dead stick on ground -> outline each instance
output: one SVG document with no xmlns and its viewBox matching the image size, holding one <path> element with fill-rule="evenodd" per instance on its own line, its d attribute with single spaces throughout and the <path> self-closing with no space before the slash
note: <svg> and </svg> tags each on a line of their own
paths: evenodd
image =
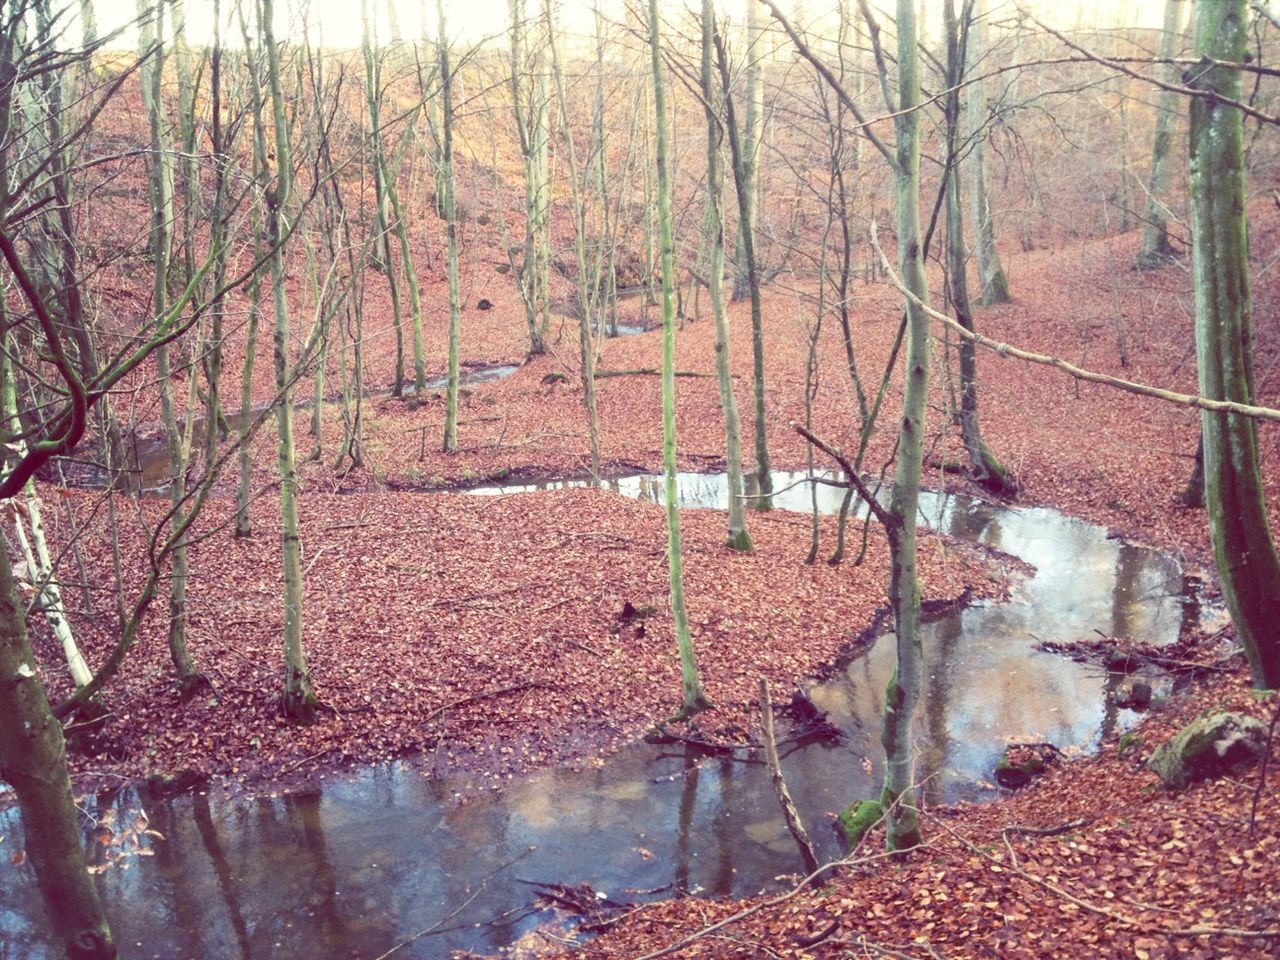
<svg viewBox="0 0 1280 960">
<path fill-rule="evenodd" d="M 811 840 L 787 787 L 781 768 L 774 732 L 773 711 L 768 680 L 761 677 L 759 682 L 764 748 L 771 781 L 783 813 L 788 829 L 799 847 L 807 872 L 811 873 L 818 869 L 820 863 Z"/>
<path fill-rule="evenodd" d="M 493 689 L 458 699 L 445 704 L 425 715 L 418 723 L 424 725 L 446 711 L 473 702 L 527 689 L 544 688 L 551 685 L 541 681 L 532 681 Z"/>
</svg>

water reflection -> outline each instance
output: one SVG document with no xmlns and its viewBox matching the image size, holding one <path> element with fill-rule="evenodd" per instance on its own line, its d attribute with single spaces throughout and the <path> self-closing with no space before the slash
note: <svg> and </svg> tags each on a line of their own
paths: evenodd
<svg viewBox="0 0 1280 960">
<path fill-rule="evenodd" d="M 531 909 L 534 889 L 520 880 L 588 884 L 616 899 L 627 900 L 674 888 L 737 896 L 753 893 L 801 867 L 762 765 L 742 755 L 734 759 L 639 743 L 585 769 L 543 770 L 497 793 L 459 805 L 456 795 L 470 792 L 465 781 L 426 779 L 406 764 L 383 765 L 341 782 L 323 782 L 306 795 L 225 802 L 195 795 L 160 801 L 125 794 L 113 800 L 122 822 L 142 805 L 166 840 L 153 842 L 154 856 L 134 856 L 98 878 L 119 942 L 134 956 L 258 958 L 373 957 L 438 924 L 396 957 L 447 957 L 452 950 L 496 951 L 546 917 Z M 1034 564 L 1035 573 L 1016 586 L 1011 603 L 972 606 L 931 622 L 924 638 L 926 680 L 917 729 L 923 794 L 929 804 L 990 795 L 987 779 L 1006 738 L 1048 739 L 1061 747 L 1090 747 L 1101 734 L 1131 724 L 1134 714 L 1111 705 L 1106 671 L 1035 651 L 1036 640 L 1085 640 L 1099 631 L 1161 644 L 1176 639 L 1184 616 L 1182 573 L 1172 558 L 1110 539 L 1102 529 L 1047 510 L 998 508 L 961 497 L 930 496 L 921 508 L 929 524 L 952 535 L 997 546 Z M 875 795 L 881 774 L 879 726 L 893 643 L 881 640 L 836 678 L 809 691 L 847 736 L 842 745 L 812 744 L 794 749 L 783 758 L 791 791 L 824 856 L 838 853 L 827 819 L 854 798 Z M 16 867 L 0 859 L 0 957 L 54 958 L 28 867 Z M 724 505 L 724 477 L 681 476 L 680 503 L 691 508 Z M 660 502 L 660 479 L 649 475 L 612 482 L 618 492 Z M 778 475 L 776 507 L 808 510 L 806 486 L 785 489 L 798 475 Z M 22 848 L 21 828 L 14 810 L 0 815 L 5 851 Z M 838 509 L 841 489 L 818 487 L 820 509 Z"/>
</svg>

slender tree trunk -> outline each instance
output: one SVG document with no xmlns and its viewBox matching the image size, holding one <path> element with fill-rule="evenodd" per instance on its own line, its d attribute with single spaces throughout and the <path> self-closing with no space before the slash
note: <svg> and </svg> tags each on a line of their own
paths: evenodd
<svg viewBox="0 0 1280 960">
<path fill-rule="evenodd" d="M 756 457 L 755 481 L 758 494 L 754 502 L 757 509 L 766 510 L 771 509 L 772 473 L 768 452 L 766 427 L 764 357 L 760 280 L 754 245 L 754 231 L 740 231 L 740 242 L 746 266 L 751 302 L 755 453 Z M 722 39 L 716 35 L 717 59 L 726 110 L 725 127 L 729 140 L 740 221 L 750 219 L 746 204 L 749 194 L 746 183 L 745 147 L 741 141 L 730 86 L 728 62 Z"/>
<path fill-rule="evenodd" d="M 967 43 L 967 55 L 970 75 L 975 78 L 968 88 L 966 106 L 968 121 L 968 136 L 973 141 L 968 165 L 971 184 L 971 204 L 975 249 L 980 285 L 979 302 L 983 307 L 1010 301 L 1009 287 L 995 243 L 993 218 L 986 172 L 986 153 L 988 109 L 985 82 L 981 77 L 988 66 L 981 61 L 986 54 L 988 33 L 986 0 L 975 0 L 973 20 Z"/>
<path fill-rule="evenodd" d="M 700 681 L 685 603 L 682 568 L 680 519 L 678 506 L 675 377 L 674 246 L 671 220 L 665 95 L 659 31 L 657 0 L 648 0 L 651 64 L 654 93 L 656 183 L 659 232 L 663 319 L 663 359 L 662 382 L 663 414 L 664 493 L 667 522 L 669 579 L 672 609 L 681 664 L 683 699 L 681 715 L 685 717 L 709 707 Z"/>
<path fill-rule="evenodd" d="M 284 588 L 284 618 L 283 641 L 285 676 L 282 699 L 284 716 L 296 722 L 312 723 L 317 705 L 304 655 L 302 636 L 303 614 L 303 585 L 297 499 L 298 491 L 289 354 L 290 325 L 285 286 L 285 269 L 283 243 L 292 177 L 289 128 L 280 76 L 279 52 L 273 34 L 273 0 L 259 0 L 259 29 L 266 56 L 267 86 L 271 100 L 275 153 L 275 183 L 266 196 L 267 226 L 274 313 L 273 354 L 277 398 L 278 456 L 282 526 L 282 557 Z"/>
<path fill-rule="evenodd" d="M 238 461 L 239 480 L 237 488 L 235 538 L 252 536 L 250 508 L 252 496 L 252 454 L 249 441 L 249 432 L 252 421 L 252 400 L 253 372 L 256 359 L 258 329 L 261 313 L 262 273 L 256 269 L 247 281 L 248 317 L 245 333 L 245 354 L 241 369 L 240 398 L 240 425 Z M 236 5 L 252 88 L 251 101 L 253 149 L 252 156 L 252 170 L 256 193 L 250 211 L 253 263 L 260 263 L 264 253 L 264 230 L 259 200 L 269 189 L 268 151 L 263 110 L 262 82 L 260 77 L 262 44 L 254 44 L 243 5 Z"/>
<path fill-rule="evenodd" d="M 525 205 L 525 236 L 523 260 L 517 278 L 525 310 L 530 356 L 546 352 L 548 260 L 547 237 L 547 205 L 549 201 L 549 186 L 546 182 L 547 124 L 540 46 L 535 44 L 531 51 L 526 41 L 526 8 L 524 0 L 510 0 L 511 36 L 511 88 L 514 116 L 524 168 Z M 525 95 L 522 80 L 526 68 L 532 75 L 529 94 Z"/>
<path fill-rule="evenodd" d="M 886 528 L 891 550 L 890 601 L 895 623 L 896 664 L 886 692 L 886 709 L 883 735 L 886 757 L 885 780 L 881 800 L 885 812 L 888 849 L 905 849 L 920 842 L 920 830 L 914 795 L 912 721 L 921 688 L 922 648 L 916 538 L 918 503 L 922 470 L 929 367 L 929 317 L 914 300 L 907 299 L 907 355 L 896 469 Z M 905 285 L 920 302 L 927 302 L 928 290 L 924 267 L 919 216 L 919 114 L 920 90 L 915 11 L 911 0 L 897 0 L 899 114 L 894 123 L 897 138 L 895 174 L 898 262 Z"/>
<path fill-rule="evenodd" d="M 944 0 L 943 12 L 947 49 L 947 86 L 950 92 L 944 100 L 947 154 L 945 193 L 947 236 L 946 256 L 949 288 L 953 315 L 969 331 L 974 330 L 973 315 L 968 292 L 964 223 L 959 166 L 961 110 L 959 88 L 964 79 L 965 64 L 962 25 L 957 19 L 953 0 Z M 998 494 L 1012 493 L 1015 487 L 1007 471 L 986 445 L 981 434 L 978 415 L 977 349 L 972 339 L 960 338 L 958 350 L 961 383 L 959 413 L 961 431 L 974 480 Z"/>
<path fill-rule="evenodd" d="M 152 311 L 157 317 L 167 310 L 171 263 L 172 227 L 175 221 L 172 168 L 162 90 L 162 79 L 166 61 L 164 3 L 139 0 L 140 54 L 146 58 L 140 70 L 140 81 L 150 129 L 151 155 L 148 162 L 148 188 L 151 210 L 150 250 L 153 262 Z M 171 508 L 170 525 L 172 532 L 183 528 L 187 462 L 187 450 L 177 418 L 172 391 L 171 345 L 165 343 L 156 350 L 161 416 L 165 430 L 170 468 L 169 492 Z M 170 579 L 168 645 L 184 695 L 199 684 L 199 674 L 187 646 L 185 597 L 189 563 L 185 538 L 180 538 L 170 557 Z"/>
<path fill-rule="evenodd" d="M 1193 240 L 1193 282 L 1196 306 L 1196 339 L 1200 395 L 1210 399 L 1253 403 L 1253 344 L 1246 218 L 1246 173 L 1243 161 L 1243 127 L 1241 113 L 1215 98 L 1241 100 L 1241 82 L 1238 70 L 1219 66 L 1198 71 L 1195 86 L 1217 96 L 1192 99 L 1190 187 Z M 1270 531 L 1259 464 L 1259 451 L 1254 420 L 1239 415 L 1202 411 L 1206 506 L 1219 581 L 1239 638 L 1249 658 L 1256 687 L 1280 689 L 1280 563 Z M 1246 60 L 1248 25 L 1246 0 L 1196 0 L 1196 55 L 1235 65 Z"/>
<path fill-rule="evenodd" d="M 555 40 L 555 25 L 549 0 L 545 12 L 548 34 L 548 44 L 566 148 L 572 197 L 579 311 L 579 338 L 581 375 L 583 383 L 583 401 L 587 422 L 593 480 L 598 483 L 600 475 L 600 434 L 595 389 L 595 349 L 592 330 L 598 299 L 586 253 L 586 204 L 581 182 L 582 173 L 578 165 L 572 124 L 561 65 Z"/>
<path fill-rule="evenodd" d="M 442 202 L 447 239 L 449 315 L 447 388 L 443 448 L 448 454 L 458 450 L 457 426 L 458 414 L 460 313 L 458 270 L 458 249 L 453 158 L 453 79 L 451 70 L 443 0 L 437 0 L 438 34 L 437 40 L 441 87 L 442 135 L 441 163 L 443 194 Z"/>
<path fill-rule="evenodd" d="M 764 36 L 759 17 L 759 2 L 748 2 L 746 28 L 747 35 L 746 89 L 744 117 L 741 141 L 742 174 L 737 187 L 743 197 L 739 202 L 740 215 L 738 225 L 739 242 L 736 248 L 734 279 L 732 297 L 736 301 L 750 296 L 750 271 L 756 267 L 748 258 L 755 259 L 756 251 L 759 159 L 763 125 L 763 58 Z"/>
<path fill-rule="evenodd" d="M 721 154 L 721 124 L 714 108 L 718 98 L 712 74 L 715 30 L 715 14 L 713 0 L 703 0 L 701 15 L 702 24 L 701 81 L 707 129 L 707 170 L 706 213 L 708 244 L 708 290 L 711 310 L 715 326 L 715 351 L 717 382 L 725 425 L 728 508 L 727 545 L 736 550 L 751 551 L 752 541 L 746 525 L 743 494 L 740 423 L 731 372 L 730 337 L 723 292 L 725 262 L 723 200 L 723 174 Z"/>
<path fill-rule="evenodd" d="M 388 175 L 380 117 L 381 85 L 381 66 L 374 47 L 375 41 L 372 33 L 368 0 L 361 0 L 362 31 L 362 52 L 365 69 L 366 104 L 370 122 L 370 137 L 375 190 L 375 213 L 378 238 L 375 255 L 382 263 L 388 283 L 396 348 L 395 370 L 392 395 L 399 398 L 403 395 L 405 376 L 405 352 L 400 291 L 393 257 L 389 211 L 391 203 L 388 191 Z M 418 392 L 426 387 L 420 349 L 415 354 L 415 385 Z"/>
<path fill-rule="evenodd" d="M 1182 97 L 1172 90 L 1162 89 L 1158 94 L 1156 122 L 1147 187 L 1142 240 L 1136 263 L 1140 268 L 1157 266 L 1168 260 L 1174 253 L 1168 237 L 1169 212 L 1163 199 L 1167 190 L 1172 161 L 1171 150 Z M 1166 0 L 1164 20 L 1159 56 L 1166 60 L 1175 57 L 1180 45 L 1184 0 Z M 1175 63 L 1161 66 L 1166 84 L 1178 84 L 1181 70 Z"/>
</svg>

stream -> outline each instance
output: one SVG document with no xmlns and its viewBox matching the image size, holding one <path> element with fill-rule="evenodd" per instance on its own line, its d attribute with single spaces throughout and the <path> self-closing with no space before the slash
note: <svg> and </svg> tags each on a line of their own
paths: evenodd
<svg viewBox="0 0 1280 960">
<path fill-rule="evenodd" d="M 316 780 L 300 793 L 223 800 L 201 793 L 163 800 L 128 792 L 90 803 L 88 813 L 133 823 L 142 808 L 164 840 L 140 837 L 141 850 L 104 870 L 98 882 L 123 955 L 137 957 L 299 958 L 376 957 L 420 933 L 395 958 L 442 958 L 454 951 L 497 952 L 554 917 L 535 906 L 533 881 L 581 885 L 621 902 L 668 897 L 681 890 L 735 898 L 771 888 L 802 867 L 761 762 L 747 753 L 713 757 L 689 748 L 638 742 L 600 761 L 539 771 L 463 803 L 472 785 L 465 779 L 428 779 L 404 761 Z M 992 768 L 1009 739 L 1048 740 L 1065 751 L 1095 749 L 1101 738 L 1136 723 L 1137 714 L 1114 706 L 1108 694 L 1121 679 L 1102 668 L 1034 650 L 1037 641 L 1082 641 L 1103 633 L 1159 644 L 1175 641 L 1185 617 L 1198 617 L 1198 608 L 1173 557 L 1108 537 L 1105 530 L 1049 509 L 998 507 L 961 496 L 925 493 L 921 513 L 937 530 L 998 548 L 1035 566 L 1035 573 L 1014 584 L 1010 603 L 977 603 L 930 621 L 925 635 L 926 683 L 916 722 L 927 803 L 993 798 Z M 845 735 L 843 743 L 813 742 L 785 746 L 783 765 L 791 792 L 825 858 L 841 853 L 829 819 L 852 800 L 877 794 L 882 766 L 879 725 L 894 650 L 887 634 L 833 679 L 808 686 L 809 696 Z M 55 958 L 29 866 L 13 866 L 9 856 L 23 844 L 17 811 L 0 812 L 0 960 Z M 723 507 L 727 488 L 723 475 L 681 474 L 681 507 Z M 661 478 L 639 475 L 609 483 L 617 492 L 658 501 Z M 809 491 L 803 484 L 774 498 L 780 509 L 809 510 Z M 838 510 L 842 490 L 818 486 L 820 509 Z M 473 496 L 566 485 L 551 483 L 471 490 Z M 1149 674 L 1158 698 L 1168 691 L 1168 678 Z M 803 475 L 778 473 L 775 490 Z"/>
</svg>

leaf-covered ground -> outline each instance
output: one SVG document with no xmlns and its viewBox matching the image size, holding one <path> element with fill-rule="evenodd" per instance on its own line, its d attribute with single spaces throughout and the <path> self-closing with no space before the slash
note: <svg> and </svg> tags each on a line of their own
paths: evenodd
<svg viewBox="0 0 1280 960">
<path fill-rule="evenodd" d="M 214 685 L 209 694 L 181 703 L 168 655 L 164 595 L 106 699 L 113 713 L 96 756 L 72 755 L 86 785 L 186 770 L 244 781 L 304 776 L 325 768 L 425 752 L 434 770 L 462 766 L 500 776 L 525 766 L 583 757 L 637 737 L 679 708 L 680 684 L 668 599 L 664 510 L 608 491 L 563 490 L 496 497 L 400 493 L 308 496 L 303 513 L 307 658 L 324 709 L 313 727 L 290 727 L 279 715 L 281 612 L 278 521 L 265 500 L 255 506 L 256 537 L 236 541 L 217 527 L 227 505 L 212 507 L 203 528 L 213 533 L 194 547 L 188 593 L 191 651 Z M 700 722 L 705 733 L 736 739 L 755 724 L 751 709 L 762 675 L 785 691 L 832 662 L 881 607 L 887 544 L 873 532 L 863 566 L 806 565 L 808 519 L 783 513 L 753 517 L 756 550 L 746 555 L 723 547 L 723 516 L 712 511 L 690 511 L 684 518 L 684 551 L 690 619 L 707 693 L 717 707 Z M 920 562 L 926 597 L 955 598 L 969 588 L 987 596 L 1000 593 L 1001 569 L 962 543 L 926 537 Z M 80 622 L 89 661 L 98 662 L 114 639 L 109 600 L 97 598 L 98 626 Z M 146 526 L 161 514 L 158 501 L 143 501 L 141 516 L 124 525 L 123 556 L 144 557 Z M 109 570 L 110 540 L 86 537 L 85 561 L 93 570 Z M 85 524 L 99 497 L 79 493 L 72 499 Z M 57 671 L 45 670 L 55 690 L 68 692 Z M 42 662 L 55 665 L 57 650 L 44 648 Z M 627 603 L 639 614 L 622 617 Z"/>
<path fill-rule="evenodd" d="M 167 660 L 163 593 L 106 701 L 112 713 L 99 752 L 72 756 L 78 783 L 93 787 L 187 768 L 230 785 L 312 777 L 337 767 L 417 753 L 431 770 L 466 768 L 501 777 L 527 766 L 593 756 L 634 737 L 677 708 L 679 685 L 667 599 L 662 510 L 602 491 L 560 491 L 489 499 L 407 491 L 501 476 L 582 474 L 588 464 L 572 321 L 554 321 L 551 355 L 533 359 L 507 380 L 465 391 L 458 454 L 440 453 L 443 398 L 367 397 L 365 465 L 332 464 L 341 433 L 335 405 L 325 405 L 321 459 L 302 466 L 306 650 L 324 710 L 314 727 L 290 728 L 277 716 L 282 612 L 272 426 L 254 443 L 255 537 L 235 541 L 226 527 L 233 476 L 225 477 L 194 546 L 189 604 L 192 651 L 213 691 L 182 705 Z M 1255 836 L 1245 830 L 1258 770 L 1168 796 L 1140 762 L 1180 719 L 1213 705 L 1233 704 L 1261 715 L 1237 659 L 1230 674 L 1190 685 L 1172 708 L 1155 713 L 1126 751 L 1108 743 L 1097 757 L 1058 765 L 1037 785 L 992 806 L 928 811 L 928 848 L 891 863 L 877 858 L 691 944 L 684 956 L 1273 956 L 1278 942 L 1224 936 L 1224 928 L 1280 928 L 1280 829 L 1273 790 L 1262 791 Z M 1053 505 L 1208 566 L 1204 513 L 1180 505 L 1198 434 L 1195 412 L 1087 384 L 986 352 L 980 355 L 982 422 L 987 442 L 1023 481 L 1022 502 Z M 714 711 L 700 722 L 707 733 L 732 737 L 755 729 L 754 686 L 762 675 L 784 690 L 832 662 L 884 603 L 886 545 L 874 531 L 865 565 L 805 566 L 807 518 L 750 515 L 757 551 L 747 557 L 722 548 L 722 515 L 696 510 L 685 515 L 685 560 L 694 638 Z M 1180 266 L 1134 274 L 1136 234 L 1009 257 L 1014 303 L 980 312 L 978 326 L 990 336 L 1128 379 L 1195 392 L 1188 275 Z M 64 568 L 78 633 L 94 663 L 115 639 L 110 550 L 100 493 L 45 491 L 55 539 L 84 531 L 83 553 Z M 807 452 L 787 424 L 802 419 L 809 304 L 779 282 L 766 295 L 767 425 L 775 467 L 802 468 Z M 466 264 L 463 358 L 477 365 L 522 360 L 523 314 L 509 281 L 475 235 Z M 658 468 L 661 456 L 659 379 L 638 372 L 598 382 L 604 456 L 611 471 Z M 678 384 L 682 467 L 711 470 L 724 454 L 708 317 L 686 322 L 679 343 Z M 587 957 L 636 957 L 678 942 L 745 905 L 683 900 L 645 908 L 584 949 Z M 857 404 L 838 327 L 824 327 L 814 432 L 850 450 L 856 441 Z M 1000 591 L 1000 565 L 957 544 L 926 538 L 921 568 L 928 597 Z M 858 287 L 852 314 L 856 360 L 871 392 L 898 328 L 899 298 L 884 284 Z M 1264 267 L 1255 292 L 1259 401 L 1280 400 L 1277 283 Z M 128 602 L 141 579 L 147 535 L 164 505 L 118 501 Z M 388 308 L 371 282 L 367 307 L 369 383 L 384 388 L 392 380 Z M 752 425 L 748 309 L 733 305 L 733 361 L 749 457 Z M 605 342 L 601 369 L 637 372 L 659 365 L 658 333 Z M 429 375 L 442 371 L 445 318 L 439 281 L 424 278 Z M 930 486 L 968 488 L 946 468 L 963 458 L 958 438 L 946 429 L 929 448 Z M 1280 430 L 1260 429 L 1268 502 L 1280 516 Z M 877 471 L 893 449 L 895 383 L 865 463 Z M 55 649 L 36 626 L 45 676 L 56 694 L 67 692 Z M 1280 224 L 1261 210 L 1251 229 L 1255 251 L 1274 250 Z M 144 423 L 157 417 L 144 370 L 131 412 Z M 935 376 L 931 422 L 940 425 L 954 386 Z M 252 379 L 255 403 L 272 397 L 265 361 Z M 623 604 L 655 608 L 652 616 L 620 625 Z M 1009 827 L 1055 827 L 1084 820 L 1064 833 L 1006 832 Z M 245 344 L 232 340 L 227 369 L 235 371 Z M 935 360 L 954 359 L 954 344 L 937 341 Z M 328 393 L 338 390 L 336 358 L 330 356 Z M 74 586 L 81 561 L 93 590 Z M 125 276 L 115 308 L 133 297 Z M 311 447 L 298 417 L 299 448 Z M 264 330 L 258 358 L 271 355 Z"/>
</svg>

